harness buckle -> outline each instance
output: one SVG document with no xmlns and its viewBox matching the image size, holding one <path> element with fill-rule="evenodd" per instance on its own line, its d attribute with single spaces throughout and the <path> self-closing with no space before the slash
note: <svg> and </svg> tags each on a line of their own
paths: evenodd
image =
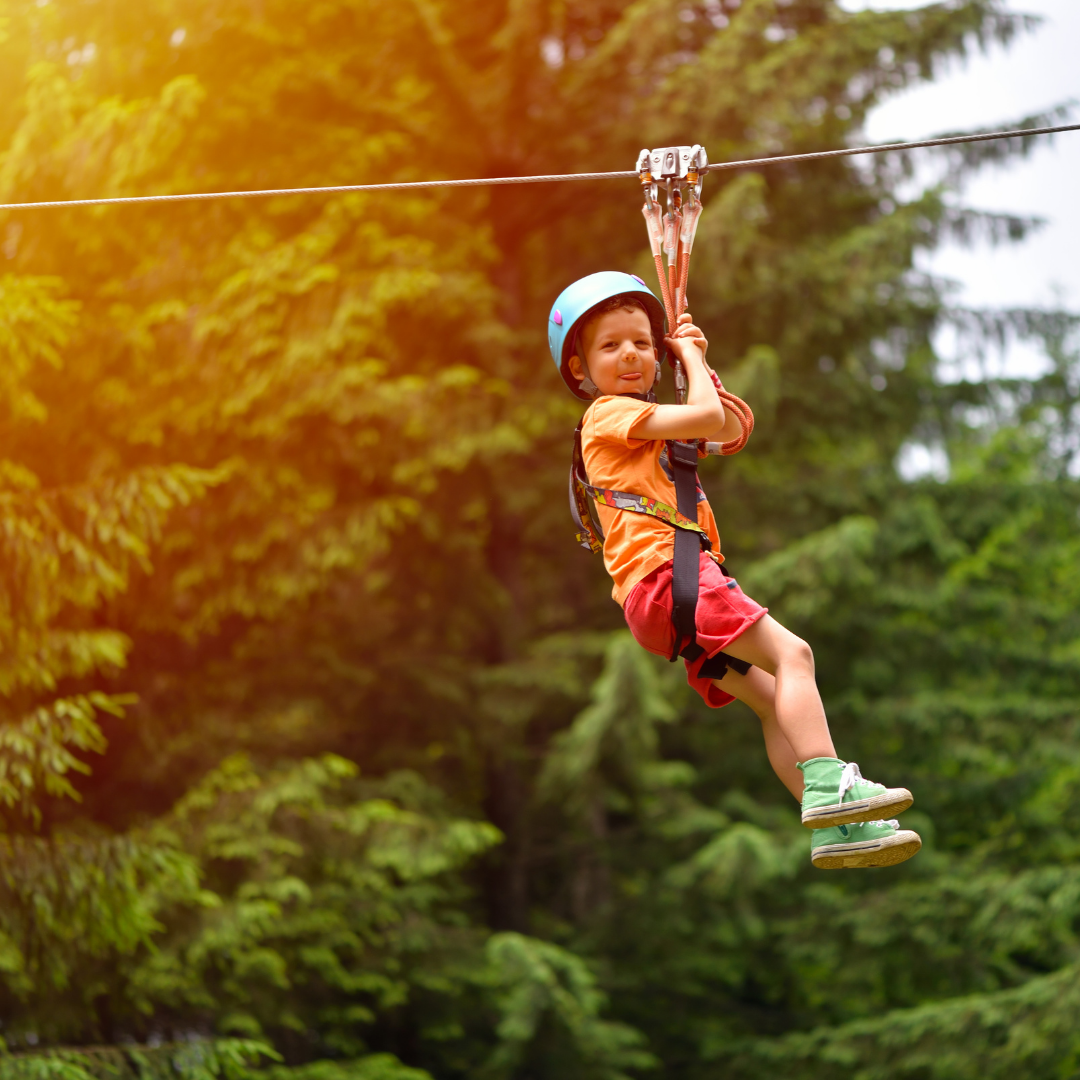
<svg viewBox="0 0 1080 1080">
<path fill-rule="evenodd" d="M 673 440 L 669 443 L 669 459 L 672 463 L 697 469 L 698 460 L 697 443 Z"/>
</svg>

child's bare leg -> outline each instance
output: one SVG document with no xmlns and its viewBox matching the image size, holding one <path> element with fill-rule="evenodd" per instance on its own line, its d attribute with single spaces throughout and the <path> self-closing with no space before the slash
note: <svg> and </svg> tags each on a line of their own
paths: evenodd
<svg viewBox="0 0 1080 1080">
<path fill-rule="evenodd" d="M 776 772 L 801 803 L 801 823 L 812 831 L 811 858 L 816 867 L 831 869 L 892 865 L 912 857 L 922 847 L 918 834 L 883 819 L 890 812 L 899 813 L 913 803 L 911 793 L 902 788 L 890 789 L 861 777 L 856 766 L 837 760 L 814 678 L 814 662 L 809 646 L 766 615 L 723 651 L 754 666 L 743 681 L 731 671 L 716 684 L 746 701 L 761 716 L 769 757 Z M 793 760 L 801 761 L 805 783 L 793 782 L 789 772 Z M 775 716 L 775 732 L 770 732 L 769 713 Z M 770 689 L 770 672 L 775 675 Z"/>
<path fill-rule="evenodd" d="M 730 668 L 722 680 L 713 680 L 713 684 L 748 705 L 758 717 L 761 723 L 768 758 L 777 776 L 798 802 L 802 800 L 804 786 L 803 776 L 796 764 L 798 759 L 780 728 L 776 718 L 775 703 L 776 682 L 775 677 L 759 667 L 752 667 L 744 677 Z"/>
<path fill-rule="evenodd" d="M 813 654 L 808 644 L 766 615 L 724 648 L 724 652 L 750 663 L 775 677 L 775 715 L 778 726 L 798 761 L 804 762 L 816 758 L 835 758 L 836 754 L 815 680 Z"/>
</svg>

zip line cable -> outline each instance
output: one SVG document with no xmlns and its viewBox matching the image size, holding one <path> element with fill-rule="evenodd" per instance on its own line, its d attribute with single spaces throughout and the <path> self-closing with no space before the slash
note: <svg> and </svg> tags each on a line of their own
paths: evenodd
<svg viewBox="0 0 1080 1080">
<path fill-rule="evenodd" d="M 639 178 L 637 170 L 509 177 L 386 183 L 242 191 L 175 194 L 48 201 L 0 204 L 1 211 L 212 200 L 297 195 L 514 185 L 591 180 Z M 946 137 L 933 139 L 717 163 L 708 165 L 704 171 L 717 172 L 850 156 L 1050 134 L 1080 130 L 1080 124 Z"/>
</svg>

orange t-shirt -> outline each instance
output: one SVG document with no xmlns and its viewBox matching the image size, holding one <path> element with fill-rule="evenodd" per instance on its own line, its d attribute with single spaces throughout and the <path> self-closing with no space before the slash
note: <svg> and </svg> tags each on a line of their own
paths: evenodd
<svg viewBox="0 0 1080 1080">
<path fill-rule="evenodd" d="M 582 450 L 586 473 L 591 485 L 648 496 L 675 507 L 677 502 L 675 487 L 660 458 L 666 442 L 631 438 L 629 430 L 654 411 L 657 405 L 624 396 L 604 396 L 597 399 L 586 412 L 582 428 Z M 673 558 L 675 528 L 652 516 L 594 503 L 604 532 L 604 557 L 607 570 L 614 582 L 613 598 L 622 606 L 634 585 L 656 568 Z M 712 550 L 719 562 L 723 562 L 715 519 L 704 495 L 699 488 L 698 523 L 705 529 L 713 544 Z"/>
</svg>

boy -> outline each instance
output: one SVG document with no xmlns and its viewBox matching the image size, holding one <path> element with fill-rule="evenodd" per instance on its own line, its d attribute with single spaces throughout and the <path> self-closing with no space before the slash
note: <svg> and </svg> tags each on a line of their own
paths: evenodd
<svg viewBox="0 0 1080 1080">
<path fill-rule="evenodd" d="M 882 818 L 912 805 L 911 793 L 863 780 L 856 765 L 837 758 L 815 680 L 811 648 L 771 617 L 723 571 L 715 519 L 699 488 L 696 520 L 711 542 L 711 550 L 701 550 L 695 623 L 701 654 L 686 661 L 689 682 L 712 708 L 742 699 L 760 717 L 770 765 L 802 806 L 802 823 L 813 830 L 810 853 L 815 867 L 832 868 L 892 865 L 912 857 L 922 845 L 917 834 Z M 561 376 L 577 397 L 592 401 L 581 425 L 581 454 L 590 486 L 647 497 L 650 506 L 678 503 L 665 448 L 670 441 L 731 441 L 741 433 L 738 418 L 724 406 L 716 391 L 720 382 L 704 360 L 708 342 L 687 313 L 664 343 L 682 362 L 689 382 L 685 405 L 658 404 L 652 389 L 661 372 L 657 347 L 664 325 L 663 307 L 639 277 L 616 272 L 602 272 L 577 281 L 557 298 L 549 319 L 549 345 Z M 614 582 L 613 593 L 636 640 L 651 652 L 669 657 L 678 650 L 672 618 L 672 586 L 675 527 L 649 511 L 631 512 L 623 505 L 595 502 L 603 532 L 605 565 Z"/>
</svg>

